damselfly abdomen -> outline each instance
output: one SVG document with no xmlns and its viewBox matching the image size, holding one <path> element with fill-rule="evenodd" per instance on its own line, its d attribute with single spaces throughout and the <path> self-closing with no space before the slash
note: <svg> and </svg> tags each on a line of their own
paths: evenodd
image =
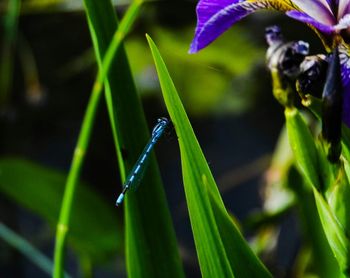
<svg viewBox="0 0 350 278">
<path fill-rule="evenodd" d="M 136 187 L 140 182 L 146 169 L 147 163 L 150 157 L 150 153 L 159 139 L 162 135 L 170 122 L 167 118 L 159 118 L 157 124 L 153 129 L 151 137 L 141 154 L 139 158 L 132 169 L 125 182 L 123 186 L 123 190 L 117 199 L 116 206 L 120 206 L 123 201 L 126 193 L 131 187 Z"/>
</svg>

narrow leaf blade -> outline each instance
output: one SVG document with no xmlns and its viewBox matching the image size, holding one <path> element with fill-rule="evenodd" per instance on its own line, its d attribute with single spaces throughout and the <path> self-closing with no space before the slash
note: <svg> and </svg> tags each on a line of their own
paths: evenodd
<svg viewBox="0 0 350 278">
<path fill-rule="evenodd" d="M 170 277 L 184 277 L 183 271 L 178 251 L 176 239 L 158 167 L 152 153 L 149 165 L 141 185 L 137 192 L 128 192 L 125 202 L 126 251 L 128 277 L 163 277 L 165 272 Z M 142 107 L 136 91 L 129 65 L 123 46 L 121 46 L 112 63 L 105 85 L 106 100 L 122 178 L 124 180 L 126 175 L 132 168 L 148 139 L 149 134 Z M 101 70 L 102 60 L 117 28 L 118 23 L 113 6 L 109 0 L 84 0 L 85 8 L 96 55 Z M 130 23 L 135 19 L 141 1 L 135 0 L 130 11 L 126 13 L 127 17 L 120 26 L 120 34 L 125 34 L 130 27 Z M 127 153 L 127 157 L 122 156 L 122 150 Z M 139 6 L 134 7 L 134 3 Z"/>
<path fill-rule="evenodd" d="M 321 185 L 317 170 L 318 160 L 317 155 L 317 151 L 312 135 L 305 122 L 296 108 L 286 108 L 285 113 L 286 121 L 286 125 L 288 133 L 289 141 L 295 157 L 297 165 L 302 174 L 307 181 L 309 186 L 313 186 L 317 188 L 321 188 Z"/>
<path fill-rule="evenodd" d="M 232 276 L 243 277 L 271 277 L 266 269 L 252 252 L 231 219 L 226 210 L 208 165 L 202 152 L 178 95 L 164 62 L 156 46 L 150 37 L 147 36 L 158 74 L 165 102 L 171 118 L 174 124 L 179 141 L 185 190 L 188 208 L 202 274 L 205 277 L 228 277 Z"/>
<path fill-rule="evenodd" d="M 337 260 L 342 271 L 348 271 L 348 262 L 349 258 L 348 252 L 349 246 L 349 242 L 342 228 L 336 219 L 329 206 L 320 193 L 314 188 L 314 194 L 318 210 L 322 224 L 324 230 L 327 237 L 328 241 Z"/>
</svg>

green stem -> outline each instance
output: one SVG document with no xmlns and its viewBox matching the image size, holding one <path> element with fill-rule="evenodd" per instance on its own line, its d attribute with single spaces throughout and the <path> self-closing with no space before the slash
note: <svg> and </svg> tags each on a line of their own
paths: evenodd
<svg viewBox="0 0 350 278">
<path fill-rule="evenodd" d="M 67 180 L 57 227 L 56 234 L 56 240 L 54 258 L 54 270 L 53 275 L 55 278 L 59 278 L 63 277 L 64 256 L 64 248 L 69 228 L 69 224 L 73 201 L 76 188 L 84 160 L 86 151 L 88 147 L 95 118 L 103 87 L 103 83 L 113 61 L 115 55 L 121 43 L 137 16 L 142 1 L 136 0 L 129 8 L 114 35 L 103 60 L 96 79 L 94 83 L 92 91 L 84 117 L 74 154 Z"/>
<path fill-rule="evenodd" d="M 96 113 L 101 96 L 102 86 L 94 86 L 85 114 L 75 150 L 71 166 L 66 183 L 63 199 L 56 232 L 56 240 L 54 258 L 54 277 L 63 277 L 63 272 L 64 248 L 69 227 L 69 223 L 75 190 L 78 181 L 85 156 L 85 153 L 89 143 L 91 133 L 95 118 Z"/>
</svg>

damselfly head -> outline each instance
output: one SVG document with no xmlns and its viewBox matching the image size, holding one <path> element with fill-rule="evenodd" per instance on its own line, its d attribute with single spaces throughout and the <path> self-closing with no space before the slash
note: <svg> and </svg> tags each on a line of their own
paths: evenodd
<svg viewBox="0 0 350 278">
<path fill-rule="evenodd" d="M 158 118 L 157 122 L 160 123 L 167 124 L 169 121 L 167 118 L 163 117 L 159 118 Z"/>
<path fill-rule="evenodd" d="M 157 122 L 156 126 L 154 127 L 152 132 L 152 136 L 154 136 L 161 131 L 164 131 L 165 127 L 166 128 L 170 121 L 166 118 L 164 117 L 162 117 L 158 119 Z"/>
</svg>

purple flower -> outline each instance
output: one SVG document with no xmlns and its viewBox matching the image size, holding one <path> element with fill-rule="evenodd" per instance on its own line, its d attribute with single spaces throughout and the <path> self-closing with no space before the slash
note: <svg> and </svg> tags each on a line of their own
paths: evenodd
<svg viewBox="0 0 350 278">
<path fill-rule="evenodd" d="M 284 12 L 290 17 L 308 24 L 319 34 L 328 51 L 337 46 L 338 46 L 341 65 L 341 72 L 344 91 L 343 102 L 343 120 L 350 128 L 350 48 L 348 42 L 350 42 L 350 0 L 200 0 L 197 6 L 197 25 L 194 38 L 190 47 L 190 53 L 194 53 L 205 47 L 212 42 L 235 23 L 246 16 L 258 10 L 265 9 L 276 10 Z"/>
</svg>

